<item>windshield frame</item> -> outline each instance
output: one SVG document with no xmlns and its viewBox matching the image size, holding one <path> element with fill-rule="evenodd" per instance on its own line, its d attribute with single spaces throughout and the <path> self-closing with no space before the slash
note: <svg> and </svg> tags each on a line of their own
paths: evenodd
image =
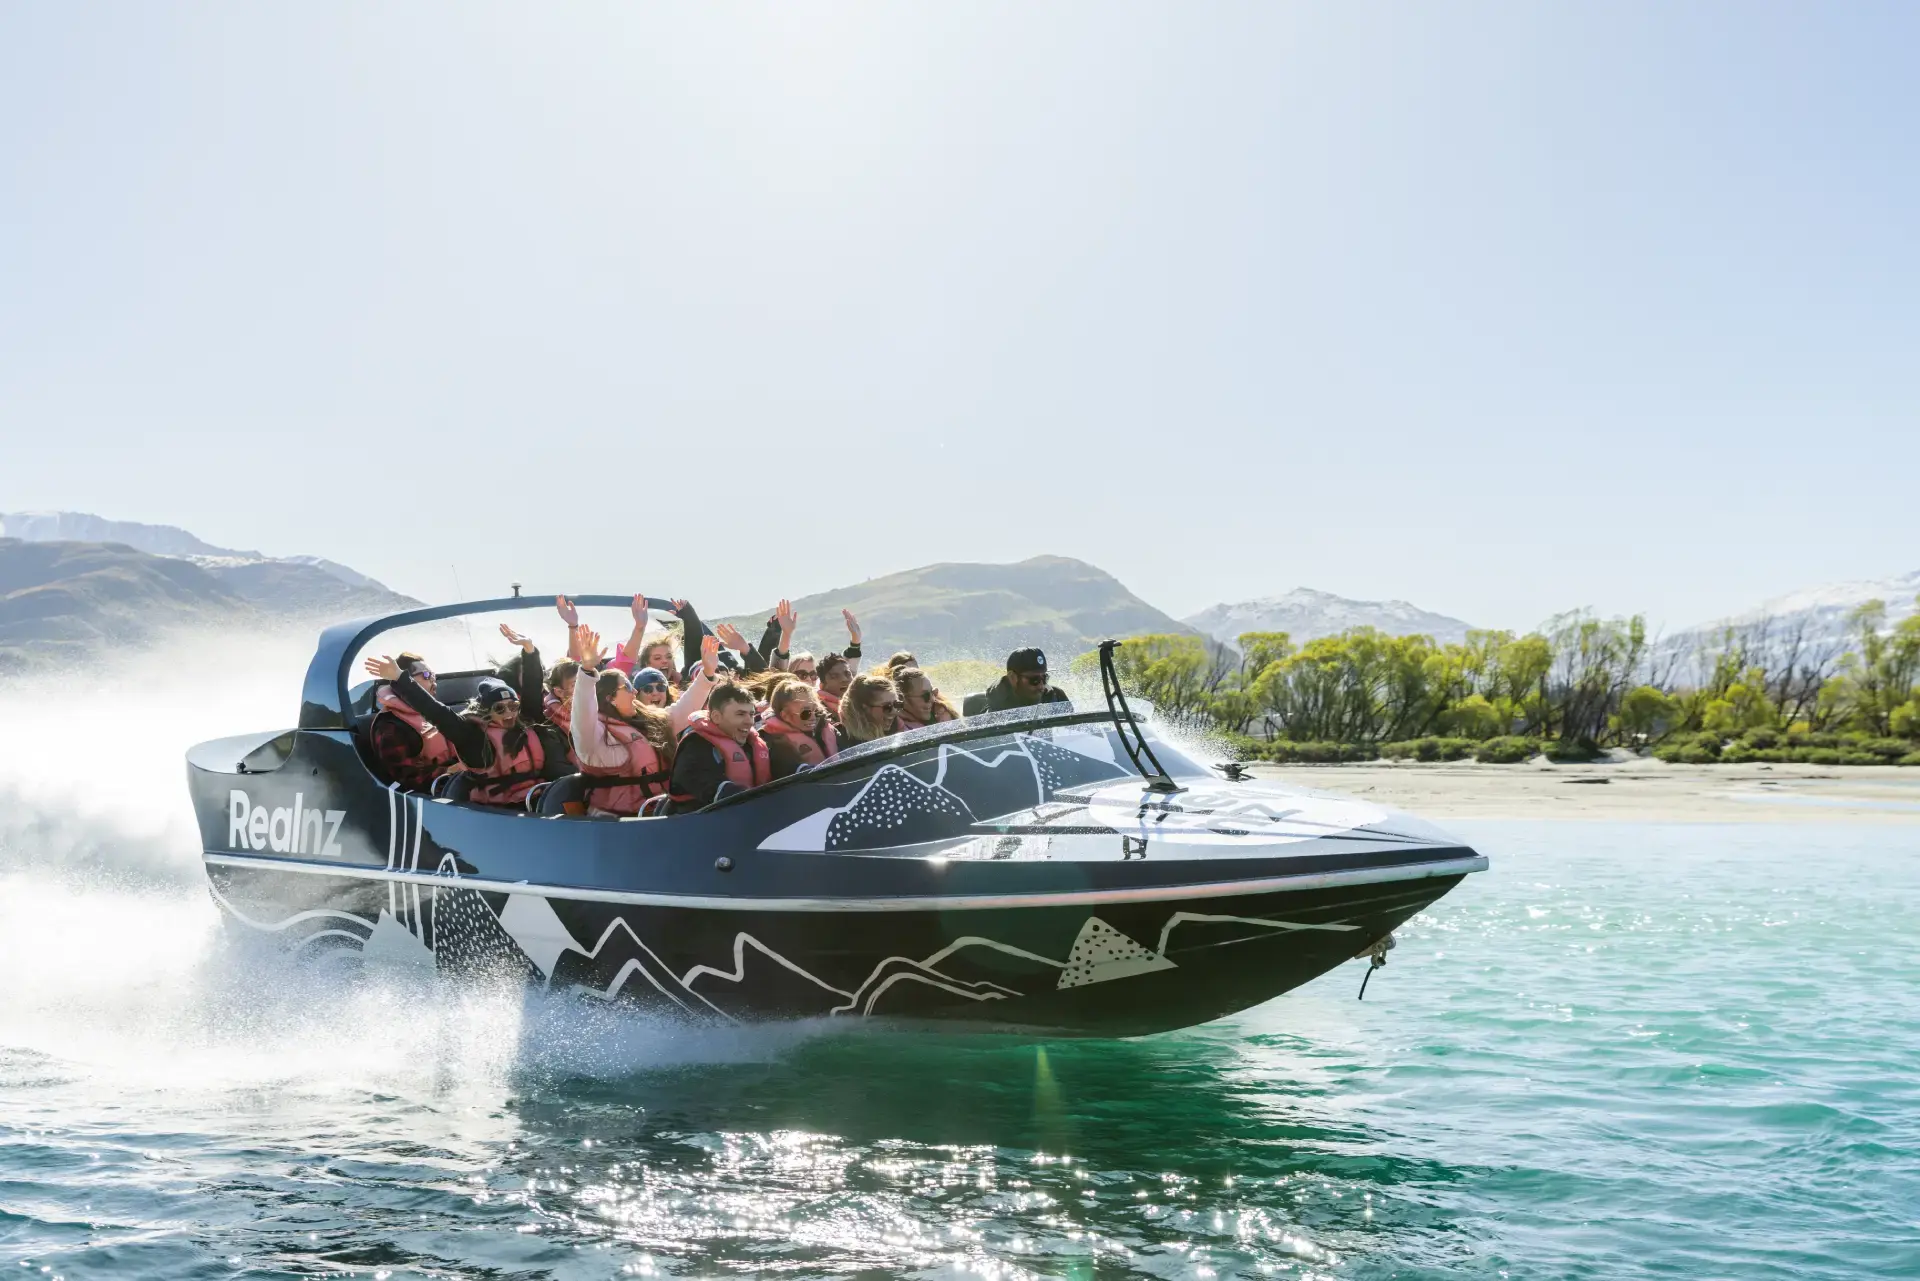
<svg viewBox="0 0 1920 1281">
<path fill-rule="evenodd" d="M 792 785 L 819 781 L 862 768 L 880 760 L 931 745 L 1003 737 L 1032 730 L 1097 724 L 1115 728 L 1115 719 L 1107 710 L 1089 711 L 1072 710 L 1071 705 L 1055 702 L 993 712 L 930 725 L 858 744 L 842 751 L 821 764 L 715 800 L 695 813 L 706 813 L 757 798 Z M 1149 719 L 1136 713 L 1136 722 L 1145 728 Z"/>
</svg>

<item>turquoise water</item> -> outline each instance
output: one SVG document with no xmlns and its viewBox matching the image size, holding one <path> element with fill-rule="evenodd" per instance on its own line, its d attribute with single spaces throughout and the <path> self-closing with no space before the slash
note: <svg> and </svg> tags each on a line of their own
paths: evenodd
<svg viewBox="0 0 1920 1281">
<path fill-rule="evenodd" d="M 114 874 L 111 857 L 0 879 L 0 1274 L 70 1278 L 815 1276 L 1920 1277 L 1920 856 L 1911 827 L 1454 824 L 1496 862 L 1415 922 L 1359 1004 L 1360 963 L 1237 1019 L 1139 1042 L 1051 1042 L 776 1029 L 703 1037 L 509 993 L 445 992 L 427 980 L 330 981 L 224 945 L 189 870 Z"/>
</svg>

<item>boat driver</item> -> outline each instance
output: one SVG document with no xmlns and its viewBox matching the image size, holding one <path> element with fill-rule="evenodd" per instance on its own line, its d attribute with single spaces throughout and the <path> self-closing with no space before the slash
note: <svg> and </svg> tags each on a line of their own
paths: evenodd
<svg viewBox="0 0 1920 1281">
<path fill-rule="evenodd" d="M 963 705 L 963 715 L 968 717 L 1044 703 L 1070 703 L 1067 694 L 1050 685 L 1047 657 L 1043 650 L 1029 647 L 1015 650 L 1007 657 L 1005 675 L 985 692 L 966 696 Z"/>
</svg>

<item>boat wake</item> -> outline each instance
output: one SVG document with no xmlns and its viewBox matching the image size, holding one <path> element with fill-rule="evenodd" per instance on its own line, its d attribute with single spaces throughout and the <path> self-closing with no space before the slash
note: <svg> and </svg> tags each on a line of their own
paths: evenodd
<svg viewBox="0 0 1920 1281">
<path fill-rule="evenodd" d="M 456 1081 L 519 1090 L 531 1079 L 612 1078 L 684 1064 L 759 1060 L 816 1033 L 807 1027 L 690 1029 L 627 1009 L 512 985 L 447 984 L 437 976 L 339 958 L 318 966 L 223 926 L 204 877 L 192 811 L 180 788 L 181 757 L 188 744 L 237 726 L 282 724 L 308 654 L 303 644 L 231 636 L 129 658 L 112 666 L 0 683 L 0 721 L 14 730 L 0 750 L 0 1053 L 10 1066 L 51 1064 L 133 1088 L 314 1084 L 363 1087 L 410 1094 Z"/>
</svg>

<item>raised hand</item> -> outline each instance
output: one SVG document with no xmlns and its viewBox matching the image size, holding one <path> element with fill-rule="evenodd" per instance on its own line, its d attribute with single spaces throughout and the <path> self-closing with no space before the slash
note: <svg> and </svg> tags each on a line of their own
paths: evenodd
<svg viewBox="0 0 1920 1281">
<path fill-rule="evenodd" d="M 512 629 L 510 625 L 504 622 L 499 625 L 500 634 L 511 643 L 518 646 L 526 653 L 532 653 L 536 647 L 534 641 Z"/>
<path fill-rule="evenodd" d="M 743 655 L 748 650 L 748 643 L 736 627 L 728 623 L 715 624 L 713 630 L 715 635 L 730 648 Z"/>
<path fill-rule="evenodd" d="M 774 616 L 780 627 L 783 638 L 791 638 L 797 626 L 797 614 L 789 599 L 782 598 L 779 602 Z M 788 647 L 783 644 L 782 648 Z"/>
<path fill-rule="evenodd" d="M 715 635 L 705 635 L 701 641 L 701 660 L 703 673 L 710 682 L 717 676 L 720 641 Z"/>
<path fill-rule="evenodd" d="M 633 597 L 630 608 L 634 620 L 637 626 L 642 628 L 646 626 L 649 616 L 648 597 L 643 593 L 639 593 Z"/>
<path fill-rule="evenodd" d="M 671 598 L 671 602 L 676 616 L 683 616 L 689 607 L 689 601 L 685 598 Z"/>
<path fill-rule="evenodd" d="M 556 596 L 556 609 L 563 622 L 571 629 L 579 625 L 577 609 L 571 600 L 563 595 Z"/>
<path fill-rule="evenodd" d="M 369 656 L 364 663 L 364 671 L 378 679 L 390 682 L 399 679 L 402 673 L 397 663 L 389 656 L 382 655 L 378 657 Z"/>
<path fill-rule="evenodd" d="M 861 629 L 857 619 L 851 611 L 843 608 L 842 613 L 849 636 L 851 645 L 858 646 L 861 642 Z"/>
<path fill-rule="evenodd" d="M 597 672 L 605 663 L 607 657 L 598 633 L 583 625 L 577 630 L 577 645 L 581 656 L 578 660 L 586 670 Z"/>
</svg>

